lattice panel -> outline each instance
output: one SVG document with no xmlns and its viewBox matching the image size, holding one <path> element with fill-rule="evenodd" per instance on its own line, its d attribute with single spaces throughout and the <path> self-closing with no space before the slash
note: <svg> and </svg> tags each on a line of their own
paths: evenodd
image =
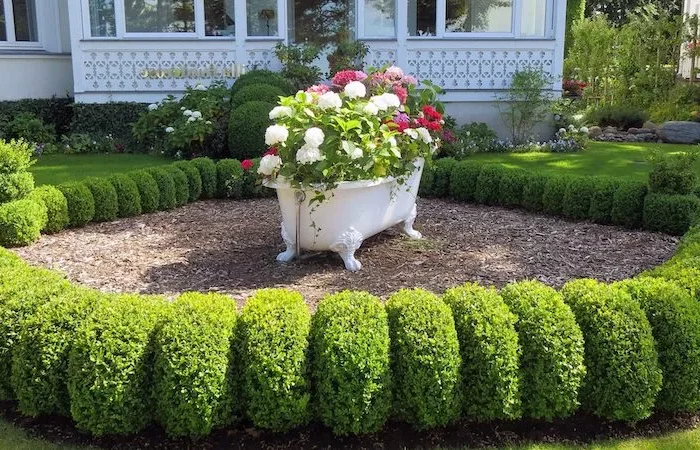
<svg viewBox="0 0 700 450">
<path fill-rule="evenodd" d="M 367 68 L 371 67 L 375 68 L 379 68 L 390 65 L 397 64 L 397 53 L 395 49 L 391 49 L 371 48 L 368 54 L 365 59 L 365 65 Z"/>
</svg>

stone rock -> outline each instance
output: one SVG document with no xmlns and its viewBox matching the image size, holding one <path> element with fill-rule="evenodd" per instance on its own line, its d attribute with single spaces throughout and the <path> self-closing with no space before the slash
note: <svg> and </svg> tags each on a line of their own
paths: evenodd
<svg viewBox="0 0 700 450">
<path fill-rule="evenodd" d="M 618 131 L 616 127 L 608 126 L 602 131 L 605 133 L 617 133 Z"/>
<path fill-rule="evenodd" d="M 700 123 L 688 121 L 671 121 L 663 123 L 659 128 L 658 133 L 662 140 L 667 143 L 690 144 L 700 143 Z"/>
<path fill-rule="evenodd" d="M 639 129 L 634 127 L 630 127 L 627 131 L 628 133 L 633 134 L 638 134 Z"/>
<path fill-rule="evenodd" d="M 650 121 L 645 121 L 642 127 L 644 129 L 656 130 L 658 129 L 658 125 Z"/>
<path fill-rule="evenodd" d="M 600 127 L 598 126 L 593 126 L 589 128 L 589 136 L 591 137 L 595 137 L 599 136 L 603 133 Z"/>
</svg>

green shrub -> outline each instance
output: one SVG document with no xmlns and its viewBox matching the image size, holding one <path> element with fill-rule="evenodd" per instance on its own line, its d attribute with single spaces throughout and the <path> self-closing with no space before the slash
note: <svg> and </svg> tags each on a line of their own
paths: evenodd
<svg viewBox="0 0 700 450">
<path fill-rule="evenodd" d="M 269 118 L 269 113 L 275 105 L 272 103 L 261 101 L 251 101 L 232 110 L 229 123 L 229 146 L 232 157 L 241 160 L 257 157 L 261 156 L 267 149 L 265 142 L 265 130 L 273 123 Z"/>
<path fill-rule="evenodd" d="M 226 159 L 218 161 L 217 165 L 217 198 L 229 198 L 238 199 L 243 197 L 243 178 L 244 172 L 239 161 L 234 159 Z"/>
<path fill-rule="evenodd" d="M 42 202 L 47 211 L 47 222 L 42 231 L 48 233 L 55 233 L 64 229 L 69 223 L 68 203 L 62 192 L 55 187 L 51 186 L 40 186 L 29 194 L 29 199 Z"/>
<path fill-rule="evenodd" d="M 505 172 L 501 178 L 499 186 L 499 197 L 498 204 L 508 207 L 517 207 L 522 205 L 524 189 L 527 179 L 527 172 L 523 170 L 510 170 Z"/>
<path fill-rule="evenodd" d="M 518 418 L 521 414 L 519 367 L 520 348 L 515 325 L 517 318 L 508 308 L 498 293 L 492 288 L 484 288 L 475 283 L 468 284 L 447 290 L 443 298 L 452 311 L 459 341 L 459 346 L 462 359 L 462 375 L 464 396 L 463 409 L 465 415 L 480 421 Z"/>
<path fill-rule="evenodd" d="M 10 120 L 22 113 L 33 113 L 44 122 L 54 124 L 57 132 L 62 135 L 69 132 L 74 109 L 73 99 L 69 97 L 54 97 L 45 99 L 25 99 L 14 101 L 0 101 L 0 120 L 3 118 Z"/>
<path fill-rule="evenodd" d="M 184 172 L 187 177 L 188 183 L 188 191 L 189 193 L 188 202 L 198 201 L 202 194 L 202 179 L 198 168 L 188 161 L 179 161 L 173 164 L 173 165 Z"/>
<path fill-rule="evenodd" d="M 464 201 L 474 201 L 477 187 L 477 179 L 482 169 L 483 165 L 475 162 L 467 161 L 460 161 L 454 165 L 449 177 L 450 181 L 450 196 L 457 200 Z"/>
<path fill-rule="evenodd" d="M 551 288 L 537 281 L 522 281 L 507 285 L 501 292 L 502 298 L 519 319 L 515 325 L 523 351 L 520 364 L 521 396 L 524 417 L 550 420 L 554 418 L 565 417 L 573 413 L 579 405 L 578 399 L 579 391 L 586 372 L 584 365 L 584 340 L 571 309 L 565 304 L 561 295 Z"/>
<path fill-rule="evenodd" d="M 91 192 L 85 184 L 81 182 L 74 182 L 56 186 L 62 193 L 66 199 L 68 207 L 69 223 L 70 227 L 77 227 L 82 226 L 93 220 L 95 212 L 95 202 Z"/>
<path fill-rule="evenodd" d="M 92 177 L 84 180 L 83 182 L 91 192 L 95 207 L 93 221 L 98 222 L 102 222 L 113 221 L 118 217 L 119 207 L 117 192 L 114 186 L 108 179 Z"/>
<path fill-rule="evenodd" d="M 620 225 L 630 228 L 642 228 L 643 219 L 644 201 L 647 194 L 647 188 L 645 184 L 641 182 L 629 181 L 622 181 L 614 194 L 613 199 L 611 218 L 613 224 Z"/>
<path fill-rule="evenodd" d="M 123 145 L 129 150 L 147 153 L 150 149 L 138 145 L 132 134 L 132 127 L 142 113 L 147 111 L 147 104 L 132 102 L 111 102 L 107 103 L 76 103 L 72 105 L 73 115 L 71 126 L 71 132 L 102 136 L 111 136 L 117 144 Z"/>
<path fill-rule="evenodd" d="M 597 416 L 611 420 L 623 420 L 632 422 L 646 418 L 651 414 L 662 380 L 650 324 L 639 306 L 625 291 L 588 279 L 568 282 L 562 290 L 565 300 L 572 308 L 585 339 L 585 358 L 587 370 L 580 397 L 583 407 Z"/>
<path fill-rule="evenodd" d="M 31 159 L 33 155 L 33 146 L 29 142 L 22 140 L 12 140 L 8 142 L 0 139 L 0 174 L 10 174 L 14 173 L 25 172 L 30 168 L 33 163 Z"/>
<path fill-rule="evenodd" d="M 77 328 L 90 312 L 100 297 L 96 292 L 82 288 L 72 287 L 49 301 L 40 305 L 33 314 L 27 317 L 22 323 L 16 348 L 13 353 L 12 368 L 12 385 L 17 396 L 19 409 L 23 414 L 35 417 L 44 414 L 60 414 L 68 417 L 70 408 L 67 385 L 68 363 L 68 354 Z"/>
<path fill-rule="evenodd" d="M 394 375 L 394 402 L 395 410 L 399 417 L 419 429 L 424 429 L 448 425 L 459 417 L 461 394 L 461 357 L 454 319 L 448 306 L 432 293 L 419 289 L 401 290 L 390 297 L 386 305 L 390 336 L 391 368 Z"/>
<path fill-rule="evenodd" d="M 649 191 L 653 193 L 670 194 L 682 194 L 680 195 L 692 194 L 697 185 L 697 175 L 693 167 L 700 154 L 696 151 L 685 153 L 669 155 L 658 150 L 651 153 L 649 160 L 652 165 L 652 168 L 649 174 Z"/>
<path fill-rule="evenodd" d="M 158 209 L 163 211 L 173 209 L 177 202 L 177 196 L 175 182 L 173 177 L 169 170 L 162 168 L 154 168 L 146 170 L 157 183 L 159 192 L 159 200 Z"/>
<path fill-rule="evenodd" d="M 118 217 L 122 218 L 135 216 L 141 214 L 142 210 L 140 196 L 138 187 L 136 183 L 132 178 L 125 174 L 114 174 L 107 179 L 112 185 L 116 191 L 118 202 Z"/>
<path fill-rule="evenodd" d="M 663 374 L 662 387 L 656 402 L 656 408 L 669 411 L 697 411 L 700 407 L 700 334 L 700 305 L 688 292 L 671 282 L 653 278 L 641 278 L 622 281 L 617 284 L 631 295 L 633 299 L 639 303 L 651 325 L 659 357 L 659 365 Z"/>
<path fill-rule="evenodd" d="M 551 176 L 546 182 L 542 197 L 542 211 L 548 214 L 557 215 L 562 215 L 565 195 L 571 177 L 565 176 Z"/>
<path fill-rule="evenodd" d="M 164 303 L 153 297 L 129 295 L 119 295 L 99 304 L 77 330 L 69 353 L 68 382 L 71 416 L 79 428 L 97 436 L 108 434 L 130 434 L 139 432 L 151 421 L 155 403 L 152 397 L 152 378 L 153 342 L 157 326 L 164 309 Z"/>
<path fill-rule="evenodd" d="M 457 162 L 454 158 L 442 158 L 435 161 L 432 167 L 425 167 L 420 187 L 420 195 L 427 197 L 431 197 L 444 198 L 449 196 L 450 188 L 450 176 Z"/>
<path fill-rule="evenodd" d="M 238 89 L 232 97 L 231 104 L 233 109 L 250 102 L 257 101 L 261 101 L 275 105 L 279 103 L 280 98 L 285 96 L 283 90 L 275 86 L 262 83 L 257 84 L 251 84 Z"/>
<path fill-rule="evenodd" d="M 240 370 L 233 358 L 232 347 L 237 316 L 235 302 L 229 297 L 218 294 L 187 293 L 180 296 L 173 305 L 156 337 L 154 373 L 154 393 L 156 400 L 156 416 L 170 436 L 201 436 L 210 433 L 213 428 L 229 424 L 235 419 L 234 415 L 240 405 L 233 381 L 235 373 Z"/>
<path fill-rule="evenodd" d="M 624 105 L 606 105 L 595 109 L 589 112 L 586 119 L 587 123 L 592 123 L 602 127 L 612 126 L 624 130 L 632 127 L 641 128 L 646 120 L 648 120 L 648 114 L 634 106 Z"/>
<path fill-rule="evenodd" d="M 615 194 L 620 187 L 620 183 L 616 179 L 605 177 L 600 177 L 596 181 L 594 190 L 590 200 L 590 208 L 588 217 L 596 223 L 607 224 L 611 223 L 614 199 Z"/>
<path fill-rule="evenodd" d="M 258 427 L 279 431 L 288 430 L 306 423 L 310 417 L 309 405 L 310 399 L 307 362 L 307 351 L 311 317 L 308 308 L 300 294 L 280 289 L 264 289 L 258 291 L 251 297 L 243 308 L 238 327 L 242 370 L 242 388 L 247 417 Z"/>
<path fill-rule="evenodd" d="M 263 84 L 275 86 L 283 91 L 285 95 L 290 95 L 294 92 L 290 82 L 278 73 L 266 70 L 258 69 L 260 70 L 254 70 L 240 76 L 233 85 L 231 89 L 231 95 L 235 96 L 238 91 L 247 86 L 259 84 Z"/>
<path fill-rule="evenodd" d="M 346 291 L 325 297 L 320 303 L 312 321 L 311 341 L 312 373 L 314 400 L 320 420 L 338 435 L 371 433 L 380 429 L 388 418 L 391 406 L 390 339 L 386 312 L 378 298 L 366 293 Z"/>
<path fill-rule="evenodd" d="M 190 189 L 188 177 L 181 169 L 171 165 L 164 168 L 170 175 L 174 182 L 175 194 L 175 206 L 182 206 L 188 203 L 190 196 Z"/>
<path fill-rule="evenodd" d="M 43 203 L 29 199 L 23 199 L 1 204 L 0 205 L 0 245 L 8 247 L 21 246 L 27 245 L 37 240 L 40 236 L 41 229 L 47 224 L 47 213 Z"/>
<path fill-rule="evenodd" d="M 33 113 L 23 112 L 15 115 L 13 119 L 8 122 L 0 122 L 0 134 L 4 134 L 10 138 L 23 139 L 29 142 L 37 144 L 50 144 L 54 143 L 56 139 L 56 135 L 54 126 L 50 124 L 45 124 L 43 120 Z"/>
<path fill-rule="evenodd" d="M 564 195 L 562 212 L 565 216 L 575 220 L 581 220 L 589 218 L 591 206 L 591 200 L 595 192 L 597 181 L 595 177 L 572 177 L 567 185 Z"/>
<path fill-rule="evenodd" d="M 213 198 L 216 196 L 217 184 L 217 173 L 216 164 L 211 158 L 196 158 L 191 161 L 191 164 L 195 166 L 199 171 L 202 183 L 202 192 L 201 197 L 207 199 Z"/>
<path fill-rule="evenodd" d="M 643 224 L 645 230 L 662 232 L 674 235 L 683 235 L 696 220 L 700 211 L 700 199 L 693 195 L 650 194 L 645 197 L 643 216 Z"/>
<path fill-rule="evenodd" d="M 507 170 L 500 166 L 494 165 L 487 165 L 482 167 L 482 169 L 477 178 L 476 186 L 476 190 L 474 194 L 474 199 L 476 202 L 488 205 L 497 205 L 499 200 L 499 188 L 501 179 L 507 172 Z"/>
<path fill-rule="evenodd" d="M 543 200 L 545 188 L 548 181 L 549 177 L 545 175 L 534 173 L 528 173 L 525 178 L 522 195 L 522 206 L 529 211 L 538 212 L 543 211 Z"/>
<path fill-rule="evenodd" d="M 139 196 L 141 208 L 143 213 L 151 213 L 156 211 L 159 209 L 160 201 L 160 196 L 159 185 L 151 174 L 145 170 L 138 170 L 127 174 L 136 185 Z"/>
<path fill-rule="evenodd" d="M 17 172 L 19 173 L 5 174 L 0 174 L 0 203 L 2 203 L 21 199 L 28 195 L 34 188 L 34 178 L 32 174 L 28 172 Z"/>
</svg>

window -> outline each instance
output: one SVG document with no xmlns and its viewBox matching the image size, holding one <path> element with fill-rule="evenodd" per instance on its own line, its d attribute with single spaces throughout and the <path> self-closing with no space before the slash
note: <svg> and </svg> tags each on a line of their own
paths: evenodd
<svg viewBox="0 0 700 450">
<path fill-rule="evenodd" d="M 395 37 L 396 33 L 395 19 L 396 11 L 396 2 L 393 0 L 364 0 L 363 20 L 364 26 L 363 35 L 367 37 Z"/>
<path fill-rule="evenodd" d="M 437 0 L 408 0 L 408 11 L 409 17 L 408 21 L 409 33 L 410 36 L 436 36 L 437 26 Z"/>
<path fill-rule="evenodd" d="M 446 32 L 451 33 L 510 33 L 512 30 L 513 0 L 447 0 L 446 11 Z"/>
<path fill-rule="evenodd" d="M 355 34 L 355 10 L 356 6 L 354 0 L 289 0 L 290 24 L 290 40 L 297 43 L 306 42 L 314 42 L 320 44 L 331 42 L 336 42 L 341 39 L 352 38 Z"/>
<path fill-rule="evenodd" d="M 5 23 L 5 19 L 4 4 L 3 0 L 0 0 L 0 41 L 7 41 L 7 32 Z"/>
<path fill-rule="evenodd" d="M 139 33 L 191 33 L 195 31 L 194 0 L 124 0 L 126 32 Z"/>
<path fill-rule="evenodd" d="M 537 36 L 544 36 L 546 32 L 547 4 L 547 0 L 522 0 L 521 26 L 521 35 L 530 37 Z"/>
<path fill-rule="evenodd" d="M 278 19 L 277 0 L 246 0 L 247 28 L 247 32 L 248 36 L 279 36 L 278 23 Z"/>
<path fill-rule="evenodd" d="M 0 0 L 0 41 L 11 42 L 38 42 L 35 0 Z"/>
<path fill-rule="evenodd" d="M 114 6 L 114 0 L 90 0 L 89 5 L 91 32 L 91 36 L 96 37 L 115 37 L 116 35 L 115 13 Z"/>
<path fill-rule="evenodd" d="M 235 36 L 235 23 L 234 0 L 208 0 L 204 2 L 205 28 L 205 36 Z"/>
</svg>

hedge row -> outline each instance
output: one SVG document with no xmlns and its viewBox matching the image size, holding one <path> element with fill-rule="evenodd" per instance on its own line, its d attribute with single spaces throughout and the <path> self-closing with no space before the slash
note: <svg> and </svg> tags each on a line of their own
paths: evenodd
<svg viewBox="0 0 700 450">
<path fill-rule="evenodd" d="M 421 195 L 428 197 L 450 197 L 457 200 L 510 207 L 521 207 L 530 211 L 558 215 L 577 220 L 589 220 L 603 224 L 611 224 L 681 235 L 687 231 L 700 212 L 700 199 L 694 195 L 649 194 L 645 183 L 605 177 L 592 177 L 542 174 L 469 160 L 462 161 L 446 158 L 435 161 L 433 166 L 425 169 L 420 188 Z"/>
<path fill-rule="evenodd" d="M 154 296 L 104 294 L 73 285 L 51 271 L 31 267 L 9 252 L 0 248 L 0 400 L 16 399 L 19 410 L 25 415 L 59 414 L 72 417 L 79 428 L 94 435 L 136 433 L 155 421 L 172 436 L 200 436 L 244 418 L 261 428 L 282 432 L 317 419 L 339 435 L 375 432 L 391 419 L 406 421 L 417 429 L 441 427 L 465 416 L 479 421 L 522 418 L 551 419 L 566 417 L 581 409 L 606 419 L 634 422 L 649 416 L 655 408 L 668 411 L 697 411 L 700 407 L 700 304 L 673 282 L 645 276 L 608 286 L 590 279 L 569 282 L 560 292 L 534 281 L 512 283 L 499 291 L 470 284 L 448 290 L 441 298 L 423 290 L 402 290 L 391 296 L 385 305 L 371 294 L 347 291 L 324 297 L 313 316 L 299 293 L 278 289 L 256 291 L 239 313 L 233 300 L 218 294 L 185 293 L 171 303 Z"/>
</svg>

